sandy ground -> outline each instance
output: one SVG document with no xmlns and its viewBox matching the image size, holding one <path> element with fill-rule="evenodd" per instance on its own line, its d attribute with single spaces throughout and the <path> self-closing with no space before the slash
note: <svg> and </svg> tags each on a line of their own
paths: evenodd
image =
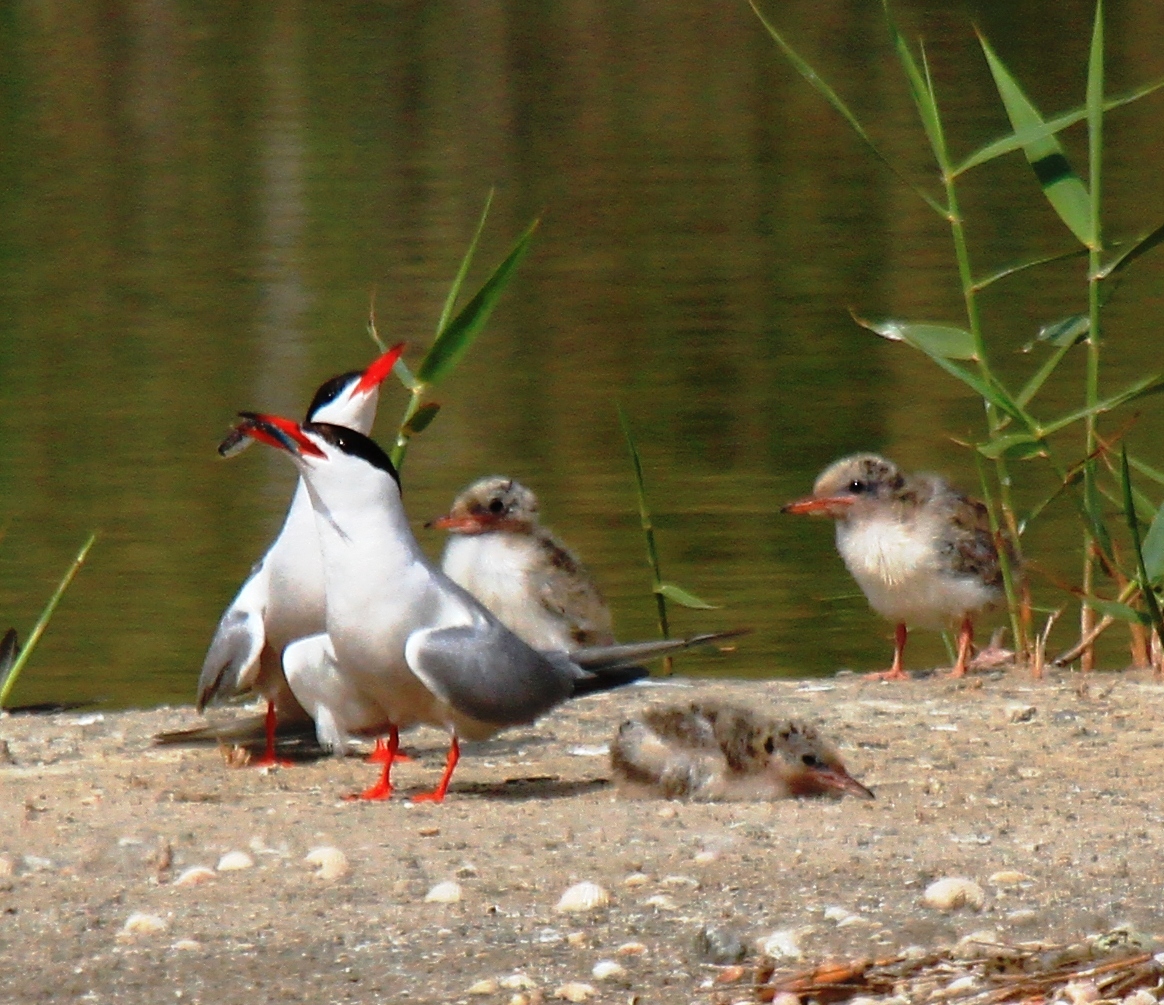
<svg viewBox="0 0 1164 1005">
<path fill-rule="evenodd" d="M 1164 933 L 1161 685 L 1123 675 L 1063 676 L 1039 683 L 1014 675 L 960 684 L 940 677 L 891 684 L 846 677 L 820 682 L 694 682 L 691 686 L 635 688 L 587 699 L 467 752 L 444 805 L 347 803 L 338 797 L 369 783 L 376 770 L 355 759 L 325 759 L 273 771 L 228 767 L 216 749 L 155 748 L 151 735 L 199 722 L 191 708 L 5 717 L 0 722 L 0 968 L 0 1002 L 262 1003 L 267 1002 L 534 1002 L 565 992 L 594 1003 L 705 1003 L 716 967 L 779 929 L 807 959 L 887 954 L 911 945 L 936 946 L 987 928 L 1005 939 L 1069 940 L 1128 921 L 1147 933 Z M 618 722 L 641 705 L 711 696 L 767 707 L 815 724 L 838 743 L 852 773 L 874 789 L 878 798 L 743 804 L 625 802 L 611 788 L 605 746 Z M 919 904 L 925 885 L 942 876 L 971 877 L 987 892 L 983 909 L 942 913 Z M 404 793 L 432 786 L 443 763 L 444 741 L 435 731 L 405 737 L 418 762 L 396 769 Z M 554 910 L 567 886 L 586 879 L 610 891 L 611 904 L 580 915 Z M 187 885 L 174 882 L 190 866 L 215 867 L 231 851 L 247 852 L 254 865 Z M 341 878 L 323 880 L 303 858 L 320 845 L 341 849 L 351 869 Z M 456 903 L 425 902 L 431 888 L 450 879 L 462 887 Z M 125 932 L 136 911 L 161 919 L 159 931 Z M 593 975 L 602 960 L 623 968 L 602 979 Z"/>
</svg>

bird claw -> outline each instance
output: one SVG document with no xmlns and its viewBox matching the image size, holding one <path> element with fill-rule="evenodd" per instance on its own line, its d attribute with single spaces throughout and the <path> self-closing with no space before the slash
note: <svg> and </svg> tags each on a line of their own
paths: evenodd
<svg viewBox="0 0 1164 1005">
<path fill-rule="evenodd" d="M 912 680 L 911 676 L 899 668 L 893 668 L 889 670 L 865 674 L 865 679 L 872 680 L 881 680 L 885 681 L 894 680 Z"/>
<path fill-rule="evenodd" d="M 384 801 L 389 799 L 392 794 L 392 787 L 379 783 L 359 793 L 353 793 L 345 795 L 341 798 L 346 802 L 365 801 Z"/>
</svg>

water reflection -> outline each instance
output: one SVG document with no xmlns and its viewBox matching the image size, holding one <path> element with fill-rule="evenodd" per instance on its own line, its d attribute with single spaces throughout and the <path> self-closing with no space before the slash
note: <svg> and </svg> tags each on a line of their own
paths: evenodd
<svg viewBox="0 0 1164 1005">
<path fill-rule="evenodd" d="M 757 675 L 822 673 L 884 661 L 888 628 L 868 612 L 832 551 L 829 527 L 780 519 L 777 504 L 803 492 L 826 461 L 853 448 L 881 449 L 907 467 L 939 467 L 972 486 L 973 464 L 949 439 L 981 430 L 979 408 L 921 358 L 855 329 L 846 310 L 955 321 L 961 310 L 942 222 L 869 158 L 845 126 L 779 58 L 744 4 L 455 3 L 187 5 L 145 0 L 100 9 L 66 3 L 9 6 L 0 35 L 0 424 L 0 474 L 8 532 L 0 546 L 0 610 L 25 631 L 90 527 L 102 536 L 18 689 L 20 701 L 90 693 L 120 704 L 187 700 L 216 617 L 278 525 L 293 474 L 264 450 L 221 464 L 212 449 L 238 407 L 301 411 L 319 380 L 371 358 L 363 327 L 372 290 L 383 335 L 425 345 L 488 186 L 500 188 L 480 260 L 495 260 L 532 216 L 545 213 L 536 245 L 486 335 L 440 394 L 446 410 L 408 456 L 405 499 L 419 526 L 479 474 L 505 471 L 537 489 L 547 520 L 583 554 L 609 593 L 623 637 L 654 630 L 643 550 L 614 404 L 621 400 L 637 426 L 668 577 L 726 606 L 716 615 L 678 614 L 680 629 L 743 622 L 759 629 L 730 663 L 691 659 L 687 668 Z M 1047 112 L 1080 102 L 1091 5 L 1026 3 L 901 4 L 901 23 L 924 36 L 955 144 L 965 151 L 1005 128 L 969 24 L 989 33 Z M 936 185 L 875 2 L 780 4 L 779 23 L 851 100 L 877 137 L 920 183 Z M 1017 157 L 968 177 L 965 203 L 978 270 L 1070 246 Z M 1135 234 L 1164 218 L 1157 97 L 1110 118 L 1110 232 Z M 996 286 L 984 305 L 1004 369 L 1023 374 L 1032 364 L 1016 351 L 1039 325 L 1084 302 L 1079 263 L 1064 264 L 1030 282 Z M 1153 339 L 1164 314 L 1158 265 L 1146 259 L 1112 302 L 1105 386 L 1112 388 L 1159 365 Z M 1162 25 L 1151 0 L 1109 3 L 1109 64 L 1117 89 L 1159 76 Z M 1034 531 L 1028 547 L 1050 571 L 1071 576 L 1079 561 L 1065 506 Z M 1130 437 L 1141 454 L 1160 463 L 1151 402 Z M 1076 361 L 1071 384 L 1046 413 L 1076 402 L 1083 381 Z M 404 403 L 387 393 L 378 430 L 384 437 Z M 918 633 L 916 660 L 937 659 L 941 644 Z"/>
</svg>

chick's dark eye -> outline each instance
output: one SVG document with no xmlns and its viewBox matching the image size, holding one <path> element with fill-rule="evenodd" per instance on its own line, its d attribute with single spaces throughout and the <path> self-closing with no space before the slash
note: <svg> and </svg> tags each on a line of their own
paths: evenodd
<svg viewBox="0 0 1164 1005">
<path fill-rule="evenodd" d="M 860 480 L 853 480 L 848 487 L 849 491 L 854 494 L 859 494 L 867 490 L 866 483 Z"/>
<path fill-rule="evenodd" d="M 494 514 L 499 514 L 503 512 L 504 508 L 503 502 L 499 499 L 495 498 L 489 503 L 489 511 Z"/>
<path fill-rule="evenodd" d="M 818 758 L 812 754 L 804 754 L 802 757 L 802 761 L 805 766 L 812 768 L 820 767 L 821 764 Z"/>
</svg>

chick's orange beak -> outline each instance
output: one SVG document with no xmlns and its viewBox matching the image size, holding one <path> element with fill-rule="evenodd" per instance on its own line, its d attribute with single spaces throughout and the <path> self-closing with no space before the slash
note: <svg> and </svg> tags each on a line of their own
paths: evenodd
<svg viewBox="0 0 1164 1005">
<path fill-rule="evenodd" d="M 844 514 L 854 502 L 854 496 L 810 496 L 788 503 L 782 507 L 782 512 L 793 514 L 803 514 L 815 516 L 838 516 Z"/>
</svg>

